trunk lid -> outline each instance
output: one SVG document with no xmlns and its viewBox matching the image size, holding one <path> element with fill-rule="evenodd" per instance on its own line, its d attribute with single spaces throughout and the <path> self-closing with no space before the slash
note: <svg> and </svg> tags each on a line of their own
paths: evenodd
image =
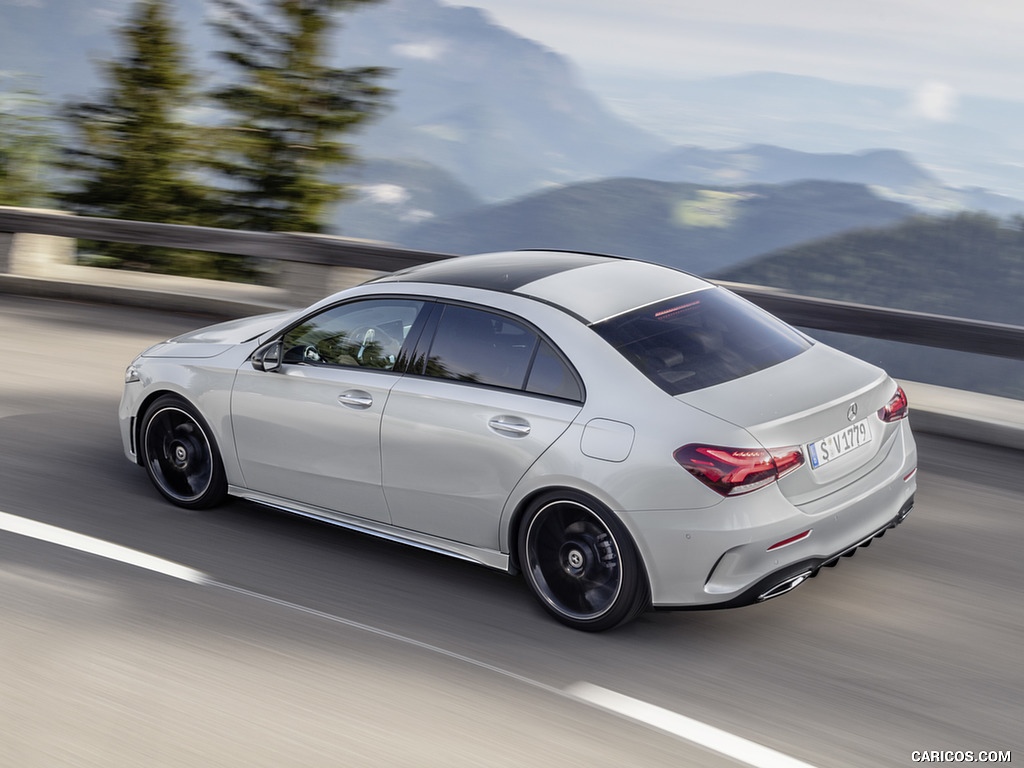
<svg viewBox="0 0 1024 768">
<path fill-rule="evenodd" d="M 797 445 L 804 454 L 804 464 L 779 480 L 779 488 L 795 505 L 804 504 L 841 488 L 867 474 L 884 459 L 897 425 L 883 422 L 876 412 L 888 403 L 895 392 L 896 384 L 881 369 L 818 342 L 803 353 L 767 369 L 715 386 L 677 396 L 680 400 L 743 428 L 763 447 L 770 450 Z"/>
</svg>

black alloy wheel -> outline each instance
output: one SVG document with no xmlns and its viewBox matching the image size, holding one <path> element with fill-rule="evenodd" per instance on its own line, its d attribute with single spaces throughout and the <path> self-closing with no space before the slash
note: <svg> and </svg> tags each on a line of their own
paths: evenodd
<svg viewBox="0 0 1024 768">
<path fill-rule="evenodd" d="M 620 521 L 602 505 L 580 494 L 565 492 L 543 496 L 532 504 L 520 526 L 518 551 L 525 577 L 542 606 L 557 619 L 568 626 L 585 631 L 602 631 L 630 621 L 649 607 L 650 591 L 643 565 L 630 536 Z"/>
<path fill-rule="evenodd" d="M 157 399 L 147 408 L 141 425 L 139 442 L 142 462 L 151 480 L 162 495 L 178 506 L 195 509 L 212 507 L 223 500 L 227 492 L 227 485 L 222 462 L 209 428 L 193 407 L 183 399 L 173 395 L 166 395 Z"/>
</svg>

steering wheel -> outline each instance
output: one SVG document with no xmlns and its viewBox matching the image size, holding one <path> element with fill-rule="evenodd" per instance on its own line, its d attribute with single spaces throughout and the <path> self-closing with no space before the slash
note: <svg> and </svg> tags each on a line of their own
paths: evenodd
<svg viewBox="0 0 1024 768">
<path fill-rule="evenodd" d="M 306 344 L 299 344 L 288 349 L 285 353 L 284 358 L 284 362 L 289 363 L 317 363 L 322 362 L 323 358 L 318 350 L 315 346 Z"/>
</svg>

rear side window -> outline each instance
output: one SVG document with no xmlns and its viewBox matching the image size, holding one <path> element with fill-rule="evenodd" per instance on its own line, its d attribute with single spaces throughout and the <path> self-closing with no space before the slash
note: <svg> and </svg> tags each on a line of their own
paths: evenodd
<svg viewBox="0 0 1024 768">
<path fill-rule="evenodd" d="M 595 324 L 592 328 L 657 385 L 672 395 L 693 391 L 736 379 L 775 365 L 796 356 L 810 347 L 811 343 L 787 324 L 724 289 L 707 289 L 646 306 Z"/>
<path fill-rule="evenodd" d="M 562 358 L 547 341 L 526 325 L 506 316 L 480 309 L 458 305 L 445 305 L 443 309 L 426 358 L 415 365 L 413 371 L 433 377 L 516 390 L 563 399 L 582 400 L 582 391 L 576 377 Z"/>
<path fill-rule="evenodd" d="M 579 381 L 564 361 L 547 341 L 541 341 L 532 365 L 526 387 L 527 392 L 575 401 L 583 401 L 583 396 Z"/>
</svg>

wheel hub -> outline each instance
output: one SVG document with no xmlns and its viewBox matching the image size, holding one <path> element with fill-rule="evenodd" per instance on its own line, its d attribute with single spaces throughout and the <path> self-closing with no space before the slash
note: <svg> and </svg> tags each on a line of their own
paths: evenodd
<svg viewBox="0 0 1024 768">
<path fill-rule="evenodd" d="M 583 576 L 587 569 L 590 558 L 584 548 L 577 542 L 570 541 L 565 543 L 562 548 L 560 555 L 562 566 L 566 573 L 577 578 Z"/>
<path fill-rule="evenodd" d="M 189 461 L 189 450 L 182 442 L 176 442 L 172 444 L 170 453 L 172 462 L 175 468 L 181 470 L 187 468 Z"/>
</svg>

